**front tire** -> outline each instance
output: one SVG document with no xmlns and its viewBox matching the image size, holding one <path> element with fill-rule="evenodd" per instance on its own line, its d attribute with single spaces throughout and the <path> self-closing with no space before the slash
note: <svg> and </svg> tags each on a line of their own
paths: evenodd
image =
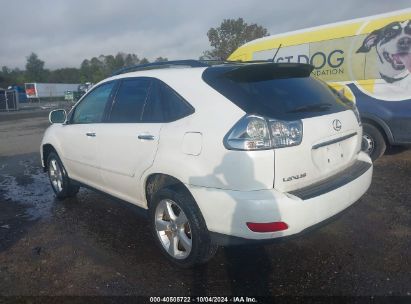
<svg viewBox="0 0 411 304">
<path fill-rule="evenodd" d="M 75 196 L 79 190 L 79 185 L 74 185 L 68 176 L 67 172 L 64 167 L 59 157 L 56 152 L 51 152 L 47 159 L 47 169 L 50 183 L 55 194 L 58 199 L 63 199 Z"/>
<path fill-rule="evenodd" d="M 215 255 L 218 247 L 212 243 L 205 222 L 197 205 L 193 198 L 187 193 L 169 188 L 164 188 L 155 193 L 149 208 L 150 222 L 151 229 L 156 243 L 168 260 L 179 266 L 187 268 L 197 264 L 205 263 Z"/>
<path fill-rule="evenodd" d="M 386 143 L 384 138 L 380 131 L 373 124 L 363 123 L 363 128 L 362 147 L 362 151 L 366 152 L 371 158 L 374 161 L 383 155 L 386 149 Z"/>
</svg>

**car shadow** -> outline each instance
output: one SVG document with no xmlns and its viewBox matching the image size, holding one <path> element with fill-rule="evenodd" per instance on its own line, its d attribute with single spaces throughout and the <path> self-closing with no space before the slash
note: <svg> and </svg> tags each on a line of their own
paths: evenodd
<svg viewBox="0 0 411 304">
<path fill-rule="evenodd" d="M 60 201 L 48 192 L 51 188 L 45 173 L 39 173 L 38 160 L 26 164 L 27 156 L 15 160 L 12 173 L 21 179 L 22 187 L 19 195 L 31 200 L 38 195 L 25 195 L 26 191 L 39 191 L 38 198 L 45 198 L 34 205 L 35 216 L 39 216 L 37 222 L 28 222 L 30 245 L 35 255 L 42 258 L 26 266 L 30 270 L 46 258 L 48 264 L 43 266 L 45 276 L 63 274 L 68 277 L 87 278 L 100 288 L 98 293 L 110 295 L 156 293 L 168 294 L 175 291 L 179 294 L 206 295 L 212 293 L 216 277 L 222 277 L 224 285 L 229 284 L 223 291 L 232 295 L 271 295 L 269 274 L 272 270 L 271 259 L 263 246 L 220 248 L 215 259 L 206 264 L 197 266 L 191 269 L 181 269 L 167 261 L 155 244 L 149 228 L 149 222 L 141 215 L 141 209 L 129 203 L 118 201 L 94 191 L 82 188 L 76 197 Z M 210 176 L 199 177 L 199 179 L 218 179 L 229 187 L 236 175 L 223 176 L 233 164 L 233 159 L 226 157 Z M 254 171 L 251 159 L 242 160 L 241 173 L 254 178 Z M 24 244 L 17 253 L 16 259 L 23 259 L 27 249 Z M 233 219 L 237 218 L 239 210 L 234 210 L 228 220 L 234 224 Z M 29 177 L 22 179 L 20 171 L 30 170 Z M 130 282 L 141 282 L 144 286 L 144 292 L 138 285 L 134 285 Z M 76 286 L 77 291 L 87 287 L 88 283 L 84 286 Z M 39 275 L 36 278 L 41 278 L 47 283 L 48 279 Z M 97 278 L 94 273 L 97 266 L 99 270 Z M 63 279 L 66 287 L 72 283 Z M 147 280 L 157 284 L 144 284 Z M 21 166 L 18 173 L 14 166 Z M 37 282 L 33 281 L 31 285 L 36 286 Z M 11 246 L 2 248 L 7 251 Z M 26 236 L 26 232 L 17 238 Z M 175 279 L 170 284 L 171 276 Z M 14 208 L 11 212 L 17 212 Z M 75 267 L 80 263 L 81 267 Z"/>
<path fill-rule="evenodd" d="M 411 145 L 405 145 L 403 146 L 389 146 L 385 152 L 384 154 L 387 155 L 396 155 L 404 152 L 411 149 Z"/>
<path fill-rule="evenodd" d="M 224 268 L 230 282 L 231 295 L 242 295 L 267 296 L 271 295 L 270 280 L 270 274 L 273 270 L 272 261 L 266 251 L 265 247 L 260 245 L 238 245 L 220 248 L 224 255 L 225 259 Z M 236 190 L 238 183 L 238 177 L 243 177 L 255 188 L 252 190 L 262 190 L 268 188 L 255 178 L 255 171 L 252 159 L 246 152 L 242 153 L 241 163 L 238 162 L 236 151 L 231 153 L 227 153 L 220 164 L 214 168 L 212 174 L 205 176 L 201 176 L 191 177 L 188 182 L 192 185 L 218 185 L 218 189 L 225 189 Z M 237 207 L 247 201 L 237 201 L 240 199 L 234 193 L 239 191 L 225 191 L 237 203 L 230 217 L 225 219 L 227 222 L 231 223 L 231 231 L 234 235 L 238 232 L 239 224 L 247 225 L 245 224 L 244 212 Z M 273 220 L 282 218 L 278 209 L 273 216 Z M 270 200 L 270 194 L 266 195 L 263 200 Z M 221 201 L 221 208 L 224 209 L 224 201 Z M 208 191 L 216 191 L 216 189 L 208 188 Z M 200 277 L 207 278 L 202 272 Z M 274 202 L 274 197 L 271 198 Z"/>
</svg>

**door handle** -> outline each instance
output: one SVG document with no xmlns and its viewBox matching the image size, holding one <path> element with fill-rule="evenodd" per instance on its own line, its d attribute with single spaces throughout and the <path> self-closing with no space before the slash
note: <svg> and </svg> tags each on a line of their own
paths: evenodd
<svg viewBox="0 0 411 304">
<path fill-rule="evenodd" d="M 153 140 L 156 138 L 152 135 L 142 134 L 140 135 L 138 135 L 138 139 L 145 140 Z"/>
<path fill-rule="evenodd" d="M 88 132 L 87 131 L 86 136 L 91 137 L 96 137 L 96 133 L 92 132 Z"/>
</svg>

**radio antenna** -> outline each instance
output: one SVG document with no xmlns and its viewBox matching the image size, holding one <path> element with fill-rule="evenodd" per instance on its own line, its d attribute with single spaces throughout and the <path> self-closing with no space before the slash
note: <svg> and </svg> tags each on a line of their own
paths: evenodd
<svg viewBox="0 0 411 304">
<path fill-rule="evenodd" d="M 273 57 L 271 61 L 274 62 L 275 59 L 278 53 L 282 46 L 281 42 L 279 46 L 276 51 L 276 52 Z"/>
</svg>

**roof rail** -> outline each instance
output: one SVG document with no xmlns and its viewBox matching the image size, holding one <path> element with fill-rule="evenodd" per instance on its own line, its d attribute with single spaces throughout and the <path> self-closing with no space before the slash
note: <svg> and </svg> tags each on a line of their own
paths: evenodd
<svg viewBox="0 0 411 304">
<path fill-rule="evenodd" d="M 169 61 L 157 62 L 145 64 L 136 65 L 123 68 L 120 69 L 113 72 L 111 76 L 122 74 L 127 72 L 136 71 L 155 69 L 165 67 L 181 66 L 198 67 L 207 67 L 210 65 L 205 62 L 206 61 L 196 60 L 178 60 L 174 61 Z"/>
</svg>

